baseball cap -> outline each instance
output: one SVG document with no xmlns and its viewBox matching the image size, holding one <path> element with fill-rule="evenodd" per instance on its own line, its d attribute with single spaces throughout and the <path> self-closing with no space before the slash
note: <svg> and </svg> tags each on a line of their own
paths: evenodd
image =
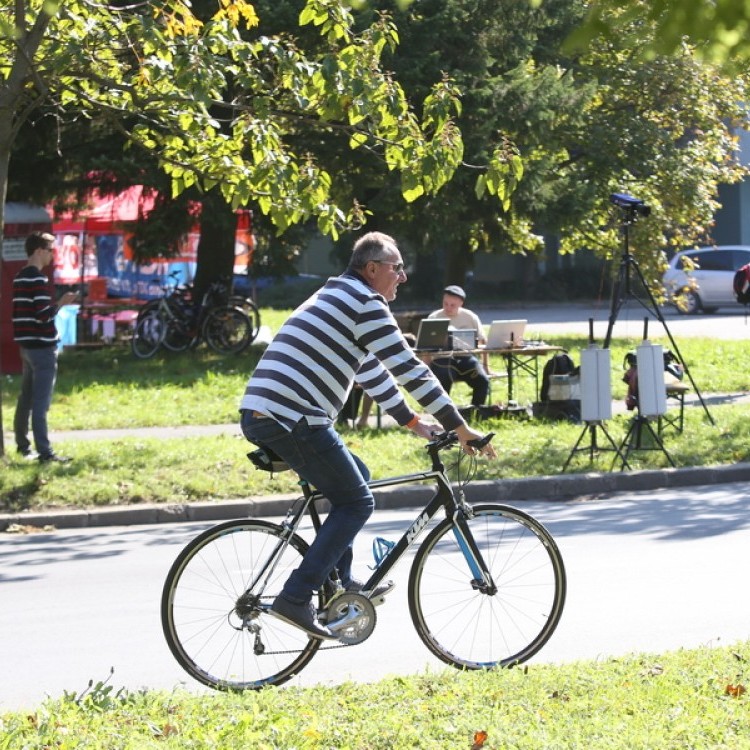
<svg viewBox="0 0 750 750">
<path fill-rule="evenodd" d="M 465 301 L 466 295 L 464 289 L 457 285 L 449 285 L 444 289 L 444 293 L 452 295 L 459 297 Z"/>
</svg>

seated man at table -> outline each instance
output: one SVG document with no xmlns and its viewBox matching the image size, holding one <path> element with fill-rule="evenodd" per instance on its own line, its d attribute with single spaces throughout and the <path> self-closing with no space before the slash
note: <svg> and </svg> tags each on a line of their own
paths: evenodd
<svg viewBox="0 0 750 750">
<path fill-rule="evenodd" d="M 450 392 L 453 382 L 457 381 L 466 382 L 472 389 L 472 406 L 481 406 L 485 404 L 489 392 L 490 382 L 484 366 L 473 353 L 455 353 L 448 357 L 437 357 L 428 364 L 446 391 Z M 442 307 L 429 315 L 430 318 L 449 318 L 451 329 L 475 329 L 477 333 L 477 340 L 480 345 L 486 344 L 482 325 L 478 315 L 463 307 L 466 295 L 461 286 L 451 285 L 444 289 Z"/>
</svg>

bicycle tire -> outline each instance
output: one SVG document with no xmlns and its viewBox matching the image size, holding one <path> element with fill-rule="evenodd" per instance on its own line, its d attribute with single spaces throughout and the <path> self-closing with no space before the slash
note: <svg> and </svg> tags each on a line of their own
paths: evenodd
<svg viewBox="0 0 750 750">
<path fill-rule="evenodd" d="M 245 313 L 249 320 L 251 325 L 251 342 L 255 340 L 259 334 L 261 322 L 259 309 L 255 303 L 249 298 L 244 297 L 240 295 L 231 295 L 228 301 L 229 305 L 240 309 Z"/>
<path fill-rule="evenodd" d="M 171 567 L 164 584 L 161 603 L 162 628 L 170 650 L 180 665 L 196 680 L 214 689 L 226 691 L 241 691 L 282 684 L 301 670 L 314 656 L 321 644 L 320 640 L 310 638 L 301 630 L 268 614 L 268 608 L 293 569 L 297 567 L 309 545 L 300 537 L 293 534 L 273 571 L 261 597 L 254 601 L 243 599 L 247 588 L 267 563 L 273 549 L 285 534 L 279 525 L 259 520 L 232 520 L 208 529 L 193 540 L 182 550 Z M 243 607 L 248 619 L 242 621 L 237 609 Z M 265 647 L 265 653 L 257 653 L 256 645 L 258 641 Z M 257 639 L 253 627 L 258 629 Z"/>
<path fill-rule="evenodd" d="M 408 591 L 410 614 L 418 635 L 429 650 L 444 662 L 460 669 L 483 669 L 512 666 L 527 660 L 541 649 L 554 632 L 562 613 L 566 592 L 566 577 L 563 561 L 556 543 L 544 526 L 523 511 L 503 505 L 486 504 L 473 507 L 474 516 L 467 522 L 493 578 L 497 591 L 493 594 L 483 593 L 472 586 L 472 577 L 453 531 L 453 519 L 446 519 L 430 532 L 418 549 L 410 573 Z"/>
<path fill-rule="evenodd" d="M 177 321 L 168 321 L 167 328 L 164 339 L 163 346 L 168 350 L 177 353 L 182 352 L 188 349 L 193 339 L 185 325 Z"/>
<path fill-rule="evenodd" d="M 227 306 L 211 308 L 207 314 L 202 327 L 202 336 L 211 349 L 221 354 L 237 354 L 243 351 L 249 344 L 252 339 L 251 323 L 246 314 L 238 308 Z"/>
<path fill-rule="evenodd" d="M 158 350 L 163 343 L 167 327 L 165 322 L 158 310 L 154 309 L 140 319 L 136 324 L 131 341 L 131 349 L 134 355 L 140 359 L 146 359 L 152 357 Z"/>
<path fill-rule="evenodd" d="M 153 312 L 158 310 L 161 303 L 161 299 L 153 299 L 142 304 L 138 311 L 136 322 L 137 324 L 144 317 L 149 314 L 152 314 Z"/>
</svg>

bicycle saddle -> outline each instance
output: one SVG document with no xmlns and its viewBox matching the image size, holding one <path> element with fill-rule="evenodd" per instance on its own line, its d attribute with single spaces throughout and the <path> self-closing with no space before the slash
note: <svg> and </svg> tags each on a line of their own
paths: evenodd
<svg viewBox="0 0 750 750">
<path fill-rule="evenodd" d="M 264 447 L 260 447 L 255 450 L 247 454 L 248 459 L 253 463 L 256 468 L 271 473 L 278 473 L 290 469 L 289 465 L 271 449 Z"/>
</svg>

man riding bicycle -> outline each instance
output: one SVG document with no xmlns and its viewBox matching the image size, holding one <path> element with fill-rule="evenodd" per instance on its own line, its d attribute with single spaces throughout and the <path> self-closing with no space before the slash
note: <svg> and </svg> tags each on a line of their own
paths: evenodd
<svg viewBox="0 0 750 750">
<path fill-rule="evenodd" d="M 367 484 L 371 474 L 361 460 L 349 452 L 335 429 L 335 421 L 355 381 L 399 424 L 428 440 L 436 427 L 411 411 L 399 387 L 403 387 L 445 430 L 455 430 L 464 451 L 471 454 L 476 451 L 467 442 L 483 437 L 467 425 L 427 365 L 421 362 L 404 339 L 387 304 L 396 298 L 398 285 L 407 280 L 402 257 L 393 238 L 373 231 L 361 237 L 355 244 L 345 273 L 332 279 L 291 314 L 263 355 L 247 385 L 240 405 L 242 430 L 249 441 L 275 452 L 300 476 L 327 498 L 332 507 L 316 538 L 272 605 L 272 613 L 318 639 L 337 638 L 318 618 L 311 598 L 336 566 L 345 590 L 380 598 L 394 587 L 387 581 L 371 592 L 362 592 L 363 584 L 352 577 L 352 543 L 374 509 L 373 495 Z M 481 452 L 494 459 L 495 451 L 488 443 Z"/>
</svg>

